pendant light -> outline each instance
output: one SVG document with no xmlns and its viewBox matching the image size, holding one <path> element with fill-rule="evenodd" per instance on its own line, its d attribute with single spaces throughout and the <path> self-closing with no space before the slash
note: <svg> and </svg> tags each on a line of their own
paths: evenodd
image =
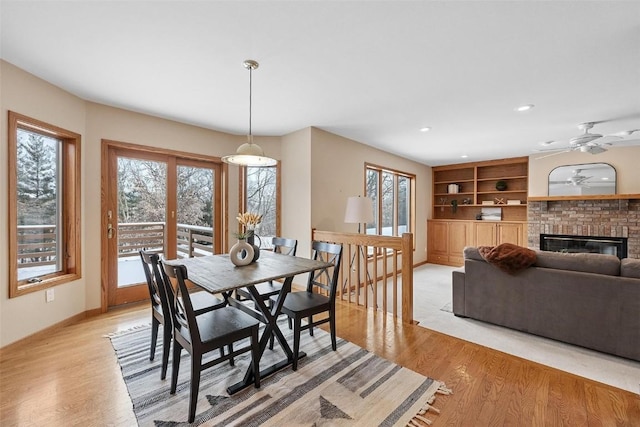
<svg viewBox="0 0 640 427">
<path fill-rule="evenodd" d="M 254 143 L 253 140 L 251 121 L 252 117 L 252 71 L 258 68 L 259 62 L 252 60 L 245 60 L 243 64 L 245 68 L 249 70 L 250 79 L 249 80 L 249 127 L 248 142 L 241 145 L 234 154 L 222 157 L 222 162 L 243 166 L 264 167 L 269 166 L 273 166 L 277 164 L 276 160 L 265 155 L 263 150 L 259 145 Z"/>
</svg>

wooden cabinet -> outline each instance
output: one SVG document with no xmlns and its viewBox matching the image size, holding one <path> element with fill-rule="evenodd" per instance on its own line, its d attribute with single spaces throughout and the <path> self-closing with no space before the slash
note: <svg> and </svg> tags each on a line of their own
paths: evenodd
<svg viewBox="0 0 640 427">
<path fill-rule="evenodd" d="M 428 237 L 427 242 L 427 252 L 428 262 L 454 266 L 462 266 L 464 262 L 463 255 L 463 248 L 472 244 L 472 222 L 468 221 L 436 221 L 428 221 L 427 228 Z"/>
<path fill-rule="evenodd" d="M 427 234 L 427 254 L 428 262 L 456 266 L 463 265 L 463 247 L 468 246 L 494 246 L 506 242 L 526 246 L 526 234 L 528 183 L 528 157 L 516 158 L 433 167 L 433 219 L 428 221 Z M 480 221 L 476 218 L 482 215 L 484 208 L 500 208 L 501 221 Z"/>
<path fill-rule="evenodd" d="M 527 198 L 528 192 L 528 157 L 516 158 L 433 167 L 433 219 L 442 219 L 475 220 L 478 215 L 482 213 L 482 207 L 499 207 L 502 211 L 502 221 L 526 221 Z M 507 188 L 499 187 L 498 183 L 502 184 Z"/>
<path fill-rule="evenodd" d="M 524 246 L 525 238 L 525 223 L 476 221 L 473 225 L 474 246 L 495 246 L 504 243 L 512 243 L 517 245 Z"/>
</svg>

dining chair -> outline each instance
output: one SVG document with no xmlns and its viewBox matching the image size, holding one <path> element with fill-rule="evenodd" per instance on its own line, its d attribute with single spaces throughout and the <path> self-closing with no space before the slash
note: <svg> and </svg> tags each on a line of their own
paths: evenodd
<svg viewBox="0 0 640 427">
<path fill-rule="evenodd" d="M 166 292 L 165 285 L 159 267 L 160 257 L 157 253 L 140 250 L 139 252 L 148 287 L 150 297 L 152 317 L 151 328 L 151 338 L 150 361 L 153 361 L 155 356 L 159 326 L 163 324 L 163 352 L 161 374 L 161 379 L 165 379 L 168 367 L 168 363 L 172 334 L 172 329 L 171 316 L 168 296 Z M 226 306 L 226 302 L 206 292 L 196 292 L 191 294 L 191 299 L 197 315 L 215 309 Z"/>
<path fill-rule="evenodd" d="M 196 315 L 185 281 L 188 277 L 187 268 L 183 265 L 170 265 L 162 261 L 165 283 L 169 283 L 170 279 L 177 281 L 177 287 L 166 286 L 176 292 L 170 299 L 170 308 L 173 325 L 173 359 L 170 394 L 176 393 L 180 362 L 181 352 L 183 348 L 191 355 L 191 371 L 189 408 L 188 419 L 189 423 L 194 422 L 199 390 L 201 371 L 229 360 L 233 366 L 233 358 L 245 352 L 251 352 L 255 388 L 260 388 L 260 377 L 259 360 L 260 356 L 258 334 L 259 322 L 251 316 L 232 306 L 227 306 Z M 203 364 L 203 356 L 217 349 L 220 349 L 220 357 L 214 357 Z M 234 349 L 233 344 L 248 337 L 250 344 Z M 221 351 L 225 346 L 229 346 L 229 351 L 226 355 Z"/>
<path fill-rule="evenodd" d="M 329 321 L 332 347 L 333 351 L 337 350 L 336 337 L 335 302 L 339 272 L 342 255 L 342 245 L 316 241 L 312 241 L 313 259 L 332 263 L 330 267 L 313 271 L 309 274 L 306 291 L 288 292 L 284 301 L 281 312 L 285 314 L 293 321 L 294 337 L 292 369 L 297 370 L 301 331 L 308 329 L 311 336 L 313 336 L 313 328 Z M 314 320 L 312 316 L 328 312 L 328 317 Z M 302 325 L 302 318 L 307 318 L 307 324 Z M 271 303 L 275 303 L 276 296 L 271 296 Z"/>
</svg>

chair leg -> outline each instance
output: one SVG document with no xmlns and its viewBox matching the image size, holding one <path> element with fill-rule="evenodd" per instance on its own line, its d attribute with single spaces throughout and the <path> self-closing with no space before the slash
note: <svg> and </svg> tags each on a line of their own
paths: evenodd
<svg viewBox="0 0 640 427">
<path fill-rule="evenodd" d="M 165 380 L 168 367 L 168 363 L 171 344 L 172 338 L 172 328 L 168 321 L 164 326 L 163 331 L 163 356 L 162 361 L 161 380 Z"/>
<path fill-rule="evenodd" d="M 149 360 L 152 361 L 154 360 L 157 340 L 158 331 L 159 327 L 159 322 L 157 318 L 156 318 L 152 315 L 151 337 L 151 341 L 150 356 Z"/>
<path fill-rule="evenodd" d="M 275 337 L 273 333 L 271 333 L 269 343 L 269 349 L 272 350 L 273 350 L 274 346 L 274 339 Z M 271 300 L 268 300 L 268 306 L 270 312 L 273 304 Z"/>
<path fill-rule="evenodd" d="M 189 404 L 189 416 L 188 420 L 190 424 L 194 422 L 197 404 L 199 389 L 202 359 L 202 355 L 196 354 L 192 354 L 191 373 L 190 397 Z"/>
<path fill-rule="evenodd" d="M 179 371 L 180 359 L 182 347 L 178 341 L 174 340 L 173 347 L 173 353 L 172 374 L 171 383 L 170 394 L 175 394 L 177 386 L 177 380 Z"/>
<path fill-rule="evenodd" d="M 229 343 L 231 344 L 228 344 L 228 348 L 229 354 L 232 354 L 233 352 L 233 343 Z M 230 366 L 235 366 L 235 362 L 233 357 L 229 358 Z"/>
<path fill-rule="evenodd" d="M 336 334 L 336 322 L 335 313 L 334 309 L 329 311 L 330 321 L 330 330 L 332 346 L 333 351 L 337 351 Z"/>
<path fill-rule="evenodd" d="M 314 330 L 312 316 L 309 316 L 308 319 L 309 328 L 309 332 L 310 336 L 314 336 Z"/>
<path fill-rule="evenodd" d="M 301 318 L 297 317 L 294 320 L 294 341 L 292 369 L 295 371 L 297 370 L 298 359 L 300 343 L 301 325 Z"/>
<path fill-rule="evenodd" d="M 252 355 L 252 360 L 254 376 L 254 386 L 259 389 L 260 385 L 260 377 L 259 354 L 259 345 L 258 328 L 256 327 L 253 331 L 251 339 Z"/>
</svg>

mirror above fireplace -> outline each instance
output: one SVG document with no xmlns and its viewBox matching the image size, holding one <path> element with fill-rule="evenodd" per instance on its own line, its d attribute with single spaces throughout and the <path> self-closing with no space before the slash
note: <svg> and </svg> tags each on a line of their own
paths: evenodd
<svg viewBox="0 0 640 427">
<path fill-rule="evenodd" d="M 548 182 L 548 196 L 596 195 L 616 194 L 616 172 L 614 167 L 606 163 L 590 163 L 582 164 L 568 165 L 557 167 L 550 172 Z"/>
</svg>

